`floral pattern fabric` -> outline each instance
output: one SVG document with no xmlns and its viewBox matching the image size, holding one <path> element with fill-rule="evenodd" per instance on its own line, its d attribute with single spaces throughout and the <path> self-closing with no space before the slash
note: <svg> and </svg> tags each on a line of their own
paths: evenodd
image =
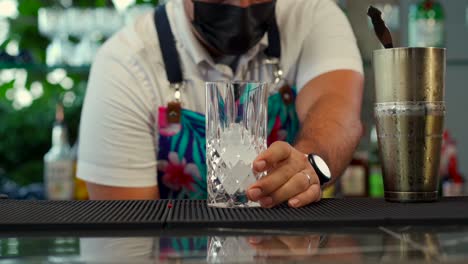
<svg viewBox="0 0 468 264">
<path fill-rule="evenodd" d="M 294 103 L 290 104 L 284 102 L 282 93 L 275 93 L 269 97 L 268 104 L 268 135 L 267 142 L 269 146 L 276 141 L 285 141 L 291 144 L 295 142 L 296 137 L 299 130 L 299 122 Z M 295 89 L 291 89 L 293 100 L 292 98 L 292 102 L 295 102 L 296 94 Z"/>
</svg>

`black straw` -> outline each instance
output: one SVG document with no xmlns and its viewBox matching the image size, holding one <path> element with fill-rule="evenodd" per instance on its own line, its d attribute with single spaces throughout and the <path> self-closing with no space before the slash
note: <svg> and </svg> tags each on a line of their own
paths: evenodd
<svg viewBox="0 0 468 264">
<path fill-rule="evenodd" d="M 374 27 L 374 30 L 378 38 L 382 44 L 385 48 L 393 48 L 393 43 L 391 34 L 381 16 L 382 12 L 378 9 L 370 5 L 367 14 L 371 19 Z"/>
</svg>

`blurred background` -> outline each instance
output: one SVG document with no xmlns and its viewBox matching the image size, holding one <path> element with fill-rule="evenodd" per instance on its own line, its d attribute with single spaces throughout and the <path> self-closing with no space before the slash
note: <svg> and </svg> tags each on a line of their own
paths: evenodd
<svg viewBox="0 0 468 264">
<path fill-rule="evenodd" d="M 68 144 L 66 158 L 72 166 L 76 160 L 80 112 L 91 62 L 100 45 L 114 33 L 143 13 L 150 12 L 159 2 L 155 0 L 0 0 L 0 192 L 19 199 L 44 199 L 46 195 L 43 184 L 44 174 L 50 173 L 45 165 L 65 158 L 46 156 L 52 145 L 52 129 L 59 122 L 68 128 Z M 371 196 L 382 197 L 383 191 L 376 137 L 373 122 L 373 77 L 371 61 L 372 51 L 381 47 L 373 33 L 370 22 L 366 15 L 367 7 L 371 4 L 382 10 L 386 21 L 393 34 L 395 43 L 400 46 L 431 46 L 448 47 L 446 101 L 448 109 L 441 176 L 441 190 L 444 195 L 461 195 L 464 189 L 464 175 L 468 175 L 468 121 L 464 109 L 468 95 L 468 0 L 373 0 L 336 0 L 350 20 L 360 46 L 366 73 L 366 85 L 362 117 L 367 129 L 354 159 L 336 187 L 328 190 L 325 195 L 331 197 Z M 83 183 L 74 179 L 73 199 L 87 199 Z M 63 108 L 64 119 L 60 116 Z M 57 109 L 60 114 L 57 122 Z"/>
</svg>

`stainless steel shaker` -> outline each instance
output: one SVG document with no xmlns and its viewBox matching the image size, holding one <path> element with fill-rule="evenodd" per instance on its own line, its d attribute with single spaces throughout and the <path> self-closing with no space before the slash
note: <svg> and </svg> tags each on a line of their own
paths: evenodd
<svg viewBox="0 0 468 264">
<path fill-rule="evenodd" d="M 373 64 L 375 75 L 376 102 L 374 109 L 384 181 L 385 199 L 389 201 L 402 202 L 421 202 L 437 200 L 438 196 L 440 156 L 444 126 L 445 108 L 444 98 L 446 63 L 446 50 L 439 48 L 394 48 L 373 51 Z"/>
</svg>

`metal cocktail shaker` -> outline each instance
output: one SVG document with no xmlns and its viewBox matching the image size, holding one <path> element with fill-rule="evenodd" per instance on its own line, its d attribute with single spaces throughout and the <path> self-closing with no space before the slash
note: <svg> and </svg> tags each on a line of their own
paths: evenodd
<svg viewBox="0 0 468 264">
<path fill-rule="evenodd" d="M 385 199 L 389 201 L 404 202 L 420 202 L 437 200 L 438 196 L 440 156 L 444 126 L 445 108 L 444 98 L 446 63 L 446 50 L 439 48 L 396 48 L 378 50 L 374 51 L 373 60 L 375 76 L 376 102 L 374 112 L 375 116 L 384 181 Z"/>
</svg>

